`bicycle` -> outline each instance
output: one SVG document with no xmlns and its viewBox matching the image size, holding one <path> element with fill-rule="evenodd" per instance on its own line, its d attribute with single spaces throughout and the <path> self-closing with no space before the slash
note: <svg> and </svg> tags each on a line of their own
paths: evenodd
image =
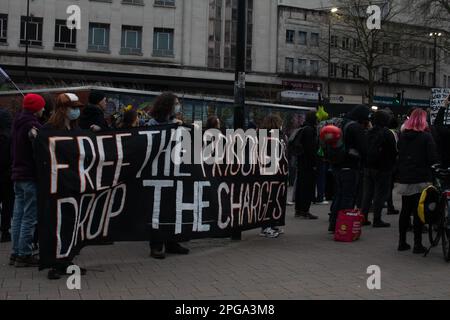
<svg viewBox="0 0 450 320">
<path fill-rule="evenodd" d="M 444 258 L 446 262 L 450 262 L 450 168 L 444 169 L 437 165 L 433 166 L 434 185 L 430 187 L 430 199 L 427 203 L 424 203 L 422 208 L 419 207 L 419 216 L 423 223 L 428 224 L 428 235 L 431 246 L 425 253 L 424 258 L 428 255 L 432 248 L 437 247 L 441 241 Z M 423 199 L 422 197 L 421 204 Z"/>
</svg>

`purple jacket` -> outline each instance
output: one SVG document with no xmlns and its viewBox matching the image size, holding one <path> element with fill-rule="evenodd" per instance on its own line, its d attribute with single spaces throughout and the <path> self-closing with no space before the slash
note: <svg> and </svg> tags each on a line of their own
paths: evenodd
<svg viewBox="0 0 450 320">
<path fill-rule="evenodd" d="M 30 130 L 34 127 L 40 130 L 41 126 L 36 115 L 24 109 L 21 113 L 18 113 L 13 123 L 12 130 L 12 181 L 32 181 L 36 180 L 36 164 L 34 158 L 32 142 L 29 136 Z"/>
</svg>

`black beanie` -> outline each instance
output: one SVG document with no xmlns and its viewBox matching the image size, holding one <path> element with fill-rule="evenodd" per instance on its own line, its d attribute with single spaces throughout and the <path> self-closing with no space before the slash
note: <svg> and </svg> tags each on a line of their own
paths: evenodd
<svg viewBox="0 0 450 320">
<path fill-rule="evenodd" d="M 89 103 L 92 104 L 96 105 L 106 97 L 106 96 L 103 91 L 93 90 L 90 92 L 89 99 Z"/>
</svg>

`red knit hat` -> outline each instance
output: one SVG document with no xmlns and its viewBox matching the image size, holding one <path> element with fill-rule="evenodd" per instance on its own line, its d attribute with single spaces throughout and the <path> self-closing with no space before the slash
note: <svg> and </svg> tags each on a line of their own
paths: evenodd
<svg viewBox="0 0 450 320">
<path fill-rule="evenodd" d="M 41 111 L 45 106 L 45 101 L 43 97 L 37 94 L 27 94 L 24 98 L 23 103 L 23 107 L 24 109 L 34 113 Z"/>
</svg>

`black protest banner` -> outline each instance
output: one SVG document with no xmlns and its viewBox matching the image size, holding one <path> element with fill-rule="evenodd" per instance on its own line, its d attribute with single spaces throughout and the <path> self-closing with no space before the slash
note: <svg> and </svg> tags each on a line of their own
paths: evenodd
<svg viewBox="0 0 450 320">
<path fill-rule="evenodd" d="M 264 226 L 284 225 L 287 190 L 287 164 L 284 141 L 258 134 L 242 145 L 243 139 L 229 138 L 217 131 L 215 140 L 200 130 L 199 135 L 194 127 L 170 125 L 121 131 L 104 132 L 96 134 L 87 131 L 71 132 L 42 130 L 35 142 L 35 150 L 38 166 L 38 215 L 41 267 L 46 268 L 59 261 L 71 260 L 81 247 L 106 239 L 117 241 L 144 241 L 155 235 L 160 239 L 180 241 L 203 237 L 226 237 L 235 229 L 248 230 Z M 265 161 L 275 149 L 275 161 Z M 224 148 L 219 149 L 217 141 L 222 137 Z M 244 160 L 235 161 L 238 157 L 240 149 Z M 223 161 L 211 161 L 218 158 L 219 150 Z"/>
</svg>

